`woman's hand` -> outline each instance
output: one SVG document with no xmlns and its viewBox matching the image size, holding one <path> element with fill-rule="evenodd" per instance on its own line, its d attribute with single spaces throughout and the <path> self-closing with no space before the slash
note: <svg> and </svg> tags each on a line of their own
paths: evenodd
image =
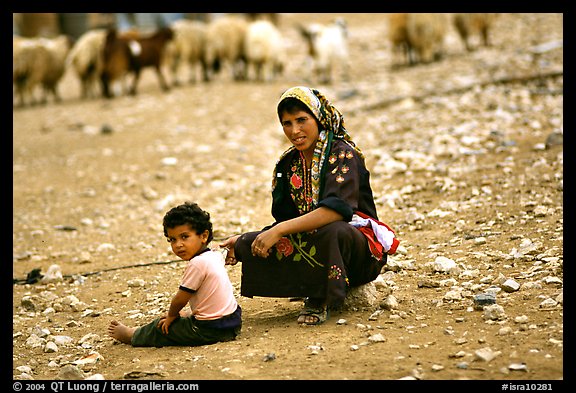
<svg viewBox="0 0 576 393">
<path fill-rule="evenodd" d="M 227 253 L 225 259 L 225 264 L 228 265 L 234 265 L 238 263 L 238 262 L 235 257 L 234 251 L 234 247 L 237 240 L 241 235 L 236 235 L 227 239 L 222 243 L 219 245 L 221 248 L 225 248 L 227 249 Z"/>
<path fill-rule="evenodd" d="M 252 255 L 266 258 L 269 256 L 270 249 L 282 238 L 282 234 L 278 231 L 276 227 L 271 228 L 262 232 L 256 237 L 251 246 Z"/>
</svg>

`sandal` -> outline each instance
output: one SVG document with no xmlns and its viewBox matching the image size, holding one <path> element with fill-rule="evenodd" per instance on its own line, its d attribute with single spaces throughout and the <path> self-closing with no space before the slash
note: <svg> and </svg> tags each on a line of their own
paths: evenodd
<svg viewBox="0 0 576 393">
<path fill-rule="evenodd" d="M 327 307 L 313 307 L 306 305 L 299 315 L 298 320 L 299 325 L 319 325 L 323 323 L 327 320 L 329 316 L 329 312 Z M 304 318 L 300 321 L 301 317 L 312 317 L 316 320 L 309 322 Z"/>
</svg>

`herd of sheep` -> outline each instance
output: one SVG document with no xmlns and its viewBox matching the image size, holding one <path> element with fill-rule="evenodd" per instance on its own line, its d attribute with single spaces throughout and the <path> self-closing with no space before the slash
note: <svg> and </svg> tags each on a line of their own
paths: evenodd
<svg viewBox="0 0 576 393">
<path fill-rule="evenodd" d="M 81 86 L 80 98 L 111 97 L 123 94 L 135 94 L 139 74 L 142 68 L 152 66 L 156 69 L 160 85 L 165 90 L 183 83 L 183 77 L 190 83 L 209 82 L 219 73 L 227 74 L 231 80 L 271 81 L 281 76 L 286 64 L 286 39 L 279 27 L 277 18 L 249 18 L 241 14 L 228 14 L 209 22 L 184 19 L 173 22 L 165 28 L 169 33 L 146 33 L 133 30 L 119 32 L 114 28 L 88 30 L 74 42 L 65 36 L 50 38 L 37 37 L 33 38 L 13 36 L 13 78 L 15 105 L 23 106 L 47 102 L 51 94 L 55 101 L 61 100 L 57 87 L 65 72 L 70 69 L 77 76 Z M 393 52 L 401 53 L 402 58 L 397 64 L 410 65 L 435 61 L 442 55 L 444 37 L 451 21 L 468 51 L 474 49 L 469 38 L 478 34 L 483 45 L 489 45 L 489 29 L 494 19 L 494 14 L 387 14 L 388 38 Z M 349 73 L 347 24 L 343 18 L 338 18 L 329 24 L 312 23 L 296 26 L 305 43 L 309 76 L 319 83 L 331 83 L 337 70 L 345 79 Z M 127 86 L 128 76 L 132 76 L 132 86 Z M 164 77 L 164 72 L 169 72 L 169 78 Z"/>
</svg>

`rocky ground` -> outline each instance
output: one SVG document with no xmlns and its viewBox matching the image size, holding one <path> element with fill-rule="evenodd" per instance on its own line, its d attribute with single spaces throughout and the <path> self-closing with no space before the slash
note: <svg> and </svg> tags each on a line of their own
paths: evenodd
<svg viewBox="0 0 576 393">
<path fill-rule="evenodd" d="M 399 68 L 386 38 L 387 26 L 383 14 L 344 14 L 350 29 L 350 79 L 319 86 L 305 72 L 303 43 L 293 26 L 298 21 L 328 21 L 332 14 L 283 14 L 279 25 L 289 40 L 287 72 L 274 83 L 232 82 L 224 75 L 210 84 L 188 85 L 162 93 L 152 71 L 144 72 L 139 96 L 80 100 L 78 81 L 69 72 L 61 85 L 63 102 L 13 109 L 13 340 L 12 373 L 14 379 L 35 379 L 318 380 L 563 380 L 563 48 L 563 19 L 561 14 L 501 14 L 492 31 L 493 46 L 466 53 L 453 29 L 449 31 L 444 58 L 434 63 Z M 108 338 L 106 328 L 113 318 L 130 325 L 144 324 L 164 312 L 178 285 L 184 262 L 176 261 L 162 235 L 161 220 L 168 207 L 192 199 L 211 212 L 216 231 L 215 249 L 226 236 L 266 226 L 272 219 L 269 212 L 271 171 L 277 157 L 287 146 L 274 111 L 280 92 L 297 83 L 317 86 L 344 113 L 348 131 L 366 155 L 380 218 L 396 230 L 402 246 L 376 282 L 364 289 L 363 296 L 319 327 L 298 326 L 295 319 L 303 303 L 286 299 L 240 297 L 240 265 L 227 268 L 244 312 L 243 331 L 236 341 L 194 348 L 133 348 Z M 48 279 L 52 266 L 64 276 L 43 282 L 23 284 L 27 274 L 38 268 Z M 481 308 L 474 304 L 480 294 L 494 294 L 495 304 Z"/>
</svg>

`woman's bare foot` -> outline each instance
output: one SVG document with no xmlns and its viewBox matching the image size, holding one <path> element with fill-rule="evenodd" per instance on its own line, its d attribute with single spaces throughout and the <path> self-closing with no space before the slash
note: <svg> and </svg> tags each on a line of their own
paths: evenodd
<svg viewBox="0 0 576 393">
<path fill-rule="evenodd" d="M 125 325 L 117 321 L 112 321 L 109 326 L 108 329 L 109 336 L 113 337 L 121 342 L 126 344 L 130 344 L 131 340 L 136 328 L 132 328 Z"/>
<path fill-rule="evenodd" d="M 317 325 L 321 323 L 322 323 L 320 317 L 316 315 L 299 315 L 298 320 L 297 318 L 297 323 L 301 325 Z"/>
<path fill-rule="evenodd" d="M 321 324 L 327 320 L 328 316 L 328 311 L 324 299 L 315 299 L 307 298 L 303 309 L 300 313 L 297 322 L 302 325 L 317 325 Z"/>
</svg>

